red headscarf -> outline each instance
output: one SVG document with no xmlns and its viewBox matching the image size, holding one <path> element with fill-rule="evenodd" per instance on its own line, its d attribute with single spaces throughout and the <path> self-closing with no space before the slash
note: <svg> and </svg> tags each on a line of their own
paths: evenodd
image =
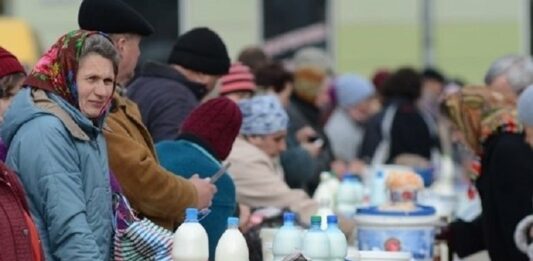
<svg viewBox="0 0 533 261">
<path fill-rule="evenodd" d="M 46 54 L 42 56 L 28 76 L 24 84 L 25 85 L 55 93 L 64 99 L 74 107 L 79 109 L 77 84 L 76 83 L 76 76 L 79 64 L 79 60 L 82 48 L 85 41 L 89 36 L 102 33 L 94 31 L 76 30 L 64 35 L 48 50 Z"/>
</svg>

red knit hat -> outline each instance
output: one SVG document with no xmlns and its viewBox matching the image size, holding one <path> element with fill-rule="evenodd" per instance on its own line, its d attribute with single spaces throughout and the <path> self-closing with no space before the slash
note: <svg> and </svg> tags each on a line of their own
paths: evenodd
<svg viewBox="0 0 533 261">
<path fill-rule="evenodd" d="M 256 88 L 256 85 L 254 81 L 254 75 L 250 72 L 250 68 L 247 66 L 237 62 L 237 63 L 232 64 L 230 68 L 229 73 L 224 76 L 220 78 L 221 84 L 220 94 L 222 95 L 233 92 L 240 91 L 247 91 L 254 92 Z"/>
<path fill-rule="evenodd" d="M 4 48 L 0 47 L 0 78 L 13 73 L 21 72 L 25 73 L 25 71 L 23 67 L 15 56 Z"/>
<path fill-rule="evenodd" d="M 242 121 L 242 114 L 237 104 L 225 97 L 219 97 L 208 101 L 204 103 L 191 112 L 184 121 L 181 128 L 181 134 L 191 135 L 199 139 L 214 152 L 219 160 L 225 160 L 228 156 L 241 127 Z"/>
</svg>

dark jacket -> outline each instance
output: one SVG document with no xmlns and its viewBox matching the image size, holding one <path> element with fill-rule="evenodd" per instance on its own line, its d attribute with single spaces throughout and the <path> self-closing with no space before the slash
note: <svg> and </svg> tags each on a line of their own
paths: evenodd
<svg viewBox="0 0 533 261">
<path fill-rule="evenodd" d="M 210 177 L 218 171 L 222 167 L 220 163 L 207 148 L 207 146 L 201 146 L 193 137 L 181 138 L 175 141 L 166 141 L 156 144 L 156 149 L 162 166 L 174 174 L 179 175 L 185 178 L 189 178 L 196 173 L 202 178 Z M 211 213 L 199 222 L 206 230 L 208 234 L 209 246 L 209 254 L 210 260 L 214 260 L 216 247 L 219 239 L 225 231 L 227 227 L 227 218 L 234 215 L 236 207 L 236 192 L 234 183 L 230 176 L 226 173 L 216 182 L 217 192 L 214 196 L 210 207 Z"/>
<path fill-rule="evenodd" d="M 481 175 L 476 181 L 476 186 L 479 192 L 483 211 L 482 216 L 482 222 L 485 245 L 488 250 L 492 261 L 500 261 L 511 260 L 515 261 L 528 260 L 527 256 L 519 251 L 514 243 L 513 236 L 516 227 L 519 221 L 533 212 L 531 201 L 533 194 L 533 152 L 531 148 L 525 141 L 523 135 L 506 133 L 494 135 L 484 143 L 484 154 L 481 160 Z"/>
<path fill-rule="evenodd" d="M 312 172 L 308 181 L 306 190 L 311 196 L 319 183 L 319 176 L 322 171 L 326 171 L 330 169 L 330 165 L 333 160 L 333 156 L 329 141 L 324 131 L 321 121 L 321 114 L 319 109 L 313 105 L 306 102 L 293 95 L 290 105 L 287 111 L 289 116 L 289 122 L 287 138 L 288 143 L 287 150 L 299 146 L 296 137 L 297 131 L 306 126 L 310 126 L 317 133 L 318 137 L 324 141 L 321 151 L 317 158 L 311 161 L 312 164 L 304 164 L 312 167 L 307 169 L 312 170 Z M 296 173 L 290 173 L 285 173 L 287 181 L 295 178 L 290 175 L 297 175 L 301 177 L 309 176 Z M 288 168 L 287 163 L 288 161 L 283 160 L 282 162 L 284 170 Z M 281 159 L 284 159 L 283 154 Z"/>
<path fill-rule="evenodd" d="M 387 109 L 392 106 L 396 106 L 397 110 L 393 120 L 390 132 L 390 147 L 388 157 L 385 163 L 392 163 L 395 157 L 401 154 L 406 153 L 418 155 L 429 160 L 431 159 L 431 148 L 438 147 L 438 140 L 436 136 L 432 136 L 430 127 L 414 103 L 399 99 L 394 99 L 387 103 L 383 110 L 371 118 L 367 124 L 363 140 L 359 154 L 361 159 L 367 162 L 371 162 L 375 152 L 382 139 L 382 125 Z"/>
<path fill-rule="evenodd" d="M 206 87 L 200 84 L 189 81 L 180 73 L 175 69 L 168 65 L 151 62 L 144 66 L 139 77 L 130 84 L 127 89 L 127 94 L 130 99 L 137 103 L 144 123 L 156 143 L 163 140 L 175 140 L 178 136 L 179 130 L 183 121 L 188 114 L 198 105 L 200 101 L 207 93 Z"/>
</svg>

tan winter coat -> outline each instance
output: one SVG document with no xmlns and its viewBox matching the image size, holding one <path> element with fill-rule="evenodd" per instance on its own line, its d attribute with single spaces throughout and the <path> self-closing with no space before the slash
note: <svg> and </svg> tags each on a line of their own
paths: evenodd
<svg viewBox="0 0 533 261">
<path fill-rule="evenodd" d="M 107 124 L 110 129 L 105 132 L 108 148 L 109 160 L 111 167 L 125 194 L 134 209 L 157 224 L 171 230 L 175 228 L 183 221 L 185 208 L 194 207 L 197 201 L 197 193 L 194 185 L 187 180 L 168 171 L 161 167 L 155 153 L 152 139 L 142 122 L 140 114 L 136 104 L 124 97 L 115 94 L 113 101 L 116 107 L 107 119 Z"/>
<path fill-rule="evenodd" d="M 311 216 L 317 212 L 318 204 L 312 199 L 302 190 L 289 188 L 285 181 L 280 167 L 265 153 L 254 145 L 248 142 L 241 137 L 238 137 L 228 158 L 232 165 L 228 171 L 232 177 L 236 186 L 237 196 L 238 202 L 249 206 L 253 208 L 262 207 L 267 207 L 288 208 L 299 215 L 301 223 L 308 224 Z"/>
</svg>

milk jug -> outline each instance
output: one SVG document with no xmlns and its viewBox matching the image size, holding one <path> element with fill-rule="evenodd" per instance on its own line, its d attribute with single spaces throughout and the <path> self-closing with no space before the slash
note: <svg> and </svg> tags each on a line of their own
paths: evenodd
<svg viewBox="0 0 533 261">
<path fill-rule="evenodd" d="M 273 245 L 273 249 L 274 261 L 281 261 L 285 257 L 296 252 L 300 251 L 301 247 L 301 232 L 299 228 L 295 226 L 295 214 L 291 212 L 285 212 L 283 216 L 284 220 L 283 226 L 278 230 L 274 237 Z"/>
<path fill-rule="evenodd" d="M 303 248 L 303 255 L 308 258 L 314 261 L 329 261 L 330 255 L 330 248 L 328 235 L 320 228 L 321 218 L 320 216 L 311 216 L 311 226 L 305 234 L 302 242 Z"/>
<path fill-rule="evenodd" d="M 208 260 L 209 256 L 208 237 L 206 231 L 198 221 L 198 210 L 194 208 L 186 208 L 186 218 L 183 224 L 179 226 L 174 235 L 174 240 L 172 254 L 173 261 L 204 261 Z"/>
<path fill-rule="evenodd" d="M 326 232 L 328 236 L 330 245 L 330 261 L 344 261 L 347 254 L 347 240 L 344 234 L 338 227 L 338 223 L 337 216 L 333 215 L 329 215 L 327 219 L 328 226 Z"/>
<path fill-rule="evenodd" d="M 216 248 L 215 257 L 215 261 L 249 261 L 249 252 L 246 241 L 244 237 L 238 228 L 239 224 L 239 219 L 235 217 L 229 217 L 227 221 L 228 227 L 219 240 Z"/>
<path fill-rule="evenodd" d="M 364 188 L 357 176 L 353 175 L 345 175 L 340 185 L 337 192 L 337 212 L 349 217 L 354 216 L 357 206 L 362 203 L 364 195 Z"/>
</svg>

